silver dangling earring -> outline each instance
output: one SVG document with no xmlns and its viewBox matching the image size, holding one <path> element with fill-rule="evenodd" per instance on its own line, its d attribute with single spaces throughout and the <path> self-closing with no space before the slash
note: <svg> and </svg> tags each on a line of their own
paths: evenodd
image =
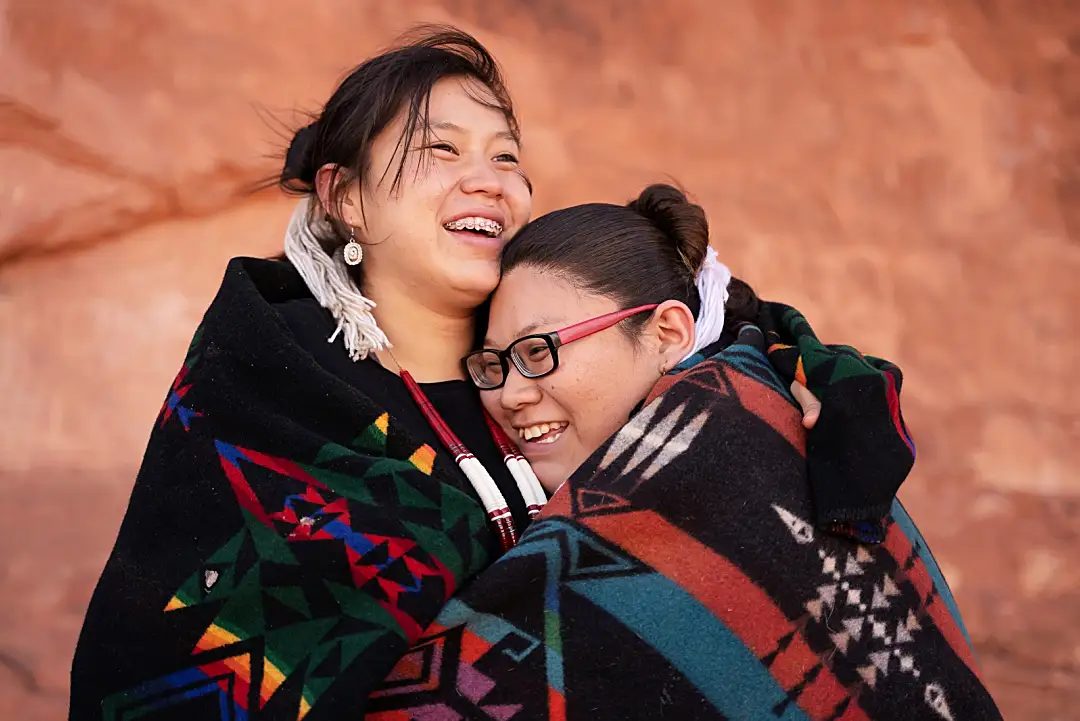
<svg viewBox="0 0 1080 721">
<path fill-rule="evenodd" d="M 355 266 L 361 263 L 363 256 L 363 247 L 355 240 L 355 228 L 350 228 L 350 240 L 344 247 L 343 251 L 345 263 L 351 266 Z"/>
</svg>

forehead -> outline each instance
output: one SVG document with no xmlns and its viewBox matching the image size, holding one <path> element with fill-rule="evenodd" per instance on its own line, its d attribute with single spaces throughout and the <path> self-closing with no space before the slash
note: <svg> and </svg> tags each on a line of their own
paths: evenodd
<svg viewBox="0 0 1080 721">
<path fill-rule="evenodd" d="M 428 118 L 434 134 L 441 137 L 453 134 L 468 134 L 488 138 L 500 138 L 516 143 L 516 139 L 505 114 L 488 88 L 472 78 L 451 77 L 438 80 L 432 88 L 428 102 Z M 399 127 L 403 126 L 408 108 L 404 108 L 396 121 Z"/>
<path fill-rule="evenodd" d="M 513 270 L 503 278 L 492 298 L 488 328 L 484 345 L 491 347 L 504 347 L 521 336 L 536 332 L 549 332 L 559 330 L 571 324 L 617 310 L 617 305 L 613 300 L 584 292 L 565 279 L 527 266 L 523 266 Z"/>
</svg>

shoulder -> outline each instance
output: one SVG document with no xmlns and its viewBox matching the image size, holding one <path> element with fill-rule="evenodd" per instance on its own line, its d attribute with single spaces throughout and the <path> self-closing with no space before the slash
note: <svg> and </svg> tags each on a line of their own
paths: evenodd
<svg viewBox="0 0 1080 721">
<path fill-rule="evenodd" d="M 332 315 L 312 298 L 291 298 L 271 304 L 273 308 L 289 328 L 300 344 L 307 346 L 309 338 L 315 338 L 325 345 L 328 338 L 336 330 Z"/>
<path fill-rule="evenodd" d="M 226 268 L 224 284 L 241 285 L 258 294 L 263 300 L 272 305 L 299 298 L 312 298 L 311 294 L 299 273 L 289 261 L 282 258 L 258 258 L 241 256 L 232 258 Z"/>
<path fill-rule="evenodd" d="M 303 340 L 306 334 L 298 333 L 300 329 L 310 328 L 309 332 L 322 332 L 332 319 L 315 301 L 303 280 L 292 264 L 285 260 L 245 257 L 235 257 L 228 262 L 219 288 L 200 324 L 200 333 L 204 340 L 213 342 L 216 353 L 251 361 L 250 356 L 264 354 L 267 348 L 274 347 L 280 351 Z M 320 339 L 324 342 L 333 330 L 332 326 Z"/>
<path fill-rule="evenodd" d="M 297 328 L 322 330 L 329 326 L 329 332 L 334 331 L 331 314 L 319 305 L 292 264 L 284 259 L 275 258 L 269 259 L 246 257 L 234 257 L 228 263 L 222 285 L 223 293 L 245 296 L 256 305 L 266 306 L 295 332 Z"/>
</svg>

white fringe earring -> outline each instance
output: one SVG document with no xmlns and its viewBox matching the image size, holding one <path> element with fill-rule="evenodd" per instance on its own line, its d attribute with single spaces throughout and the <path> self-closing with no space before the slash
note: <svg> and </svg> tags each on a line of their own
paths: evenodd
<svg viewBox="0 0 1080 721">
<path fill-rule="evenodd" d="M 285 238 L 285 255 L 296 269 L 318 303 L 329 311 L 337 324 L 337 328 L 327 341 L 332 343 L 341 335 L 350 358 L 355 361 L 363 360 L 371 353 L 391 348 L 391 344 L 378 326 L 372 313 L 375 303 L 363 296 L 351 278 L 346 264 L 355 265 L 362 259 L 362 247 L 352 239 L 343 252 L 330 256 L 322 249 L 309 224 L 320 224 L 320 232 L 330 232 L 329 222 L 313 217 L 316 202 L 307 197 L 299 203 L 292 216 Z M 349 263 L 349 245 L 356 245 L 356 263 Z"/>
</svg>

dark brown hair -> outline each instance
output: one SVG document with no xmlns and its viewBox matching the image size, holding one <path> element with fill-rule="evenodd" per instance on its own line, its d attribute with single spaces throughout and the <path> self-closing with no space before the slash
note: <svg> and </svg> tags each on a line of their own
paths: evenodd
<svg viewBox="0 0 1080 721">
<path fill-rule="evenodd" d="M 654 184 L 625 206 L 602 203 L 587 204 L 554 211 L 531 222 L 504 248 L 500 268 L 504 275 L 523 265 L 561 278 L 584 291 L 611 298 L 623 309 L 675 299 L 686 304 L 697 319 L 701 307 L 695 280 L 709 248 L 709 227 L 703 207 L 690 201 L 682 190 L 666 184 Z M 730 296 L 725 309 L 725 331 L 756 318 L 760 302 L 750 285 L 734 277 L 729 286 Z M 622 328 L 633 337 L 648 319 L 644 314 L 625 321 Z"/>
<path fill-rule="evenodd" d="M 296 133 L 287 152 L 283 169 L 276 183 L 289 194 L 311 194 L 315 192 L 316 173 L 326 164 L 335 164 L 339 169 L 333 181 L 333 200 L 326 212 L 334 233 L 329 237 L 319 237 L 320 243 L 328 253 L 334 252 L 347 242 L 350 234 L 342 220 L 341 205 L 349 186 L 356 181 L 368 181 L 372 143 L 404 109 L 405 124 L 397 147 L 409 148 L 418 132 L 426 140 L 429 135 L 428 103 L 432 89 L 439 80 L 454 77 L 473 79 L 488 90 L 488 94 L 474 100 L 502 112 L 515 139 L 520 141 L 519 125 L 498 64 L 490 53 L 477 39 L 465 32 L 449 26 L 421 25 L 400 39 L 397 46 L 359 65 L 342 81 L 313 122 Z M 392 179 L 391 192 L 400 187 L 408 154 L 403 153 Z M 383 182 L 392 170 L 388 167 L 375 181 Z"/>
</svg>

